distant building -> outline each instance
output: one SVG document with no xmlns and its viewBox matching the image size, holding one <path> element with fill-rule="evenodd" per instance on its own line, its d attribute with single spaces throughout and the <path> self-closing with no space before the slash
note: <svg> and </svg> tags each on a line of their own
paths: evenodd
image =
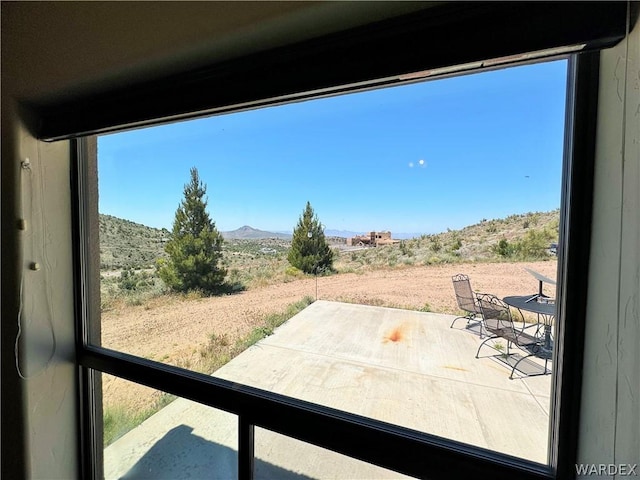
<svg viewBox="0 0 640 480">
<path fill-rule="evenodd" d="M 399 243 L 399 240 L 392 239 L 392 235 L 390 231 L 384 231 L 378 232 L 372 231 L 365 235 L 360 235 L 349 238 L 347 238 L 347 246 L 374 246 L 374 247 Z"/>
</svg>

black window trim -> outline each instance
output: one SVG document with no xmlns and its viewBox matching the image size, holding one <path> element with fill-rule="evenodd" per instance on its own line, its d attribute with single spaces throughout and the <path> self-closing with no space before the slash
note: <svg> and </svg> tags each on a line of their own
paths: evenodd
<svg viewBox="0 0 640 480">
<path fill-rule="evenodd" d="M 76 158 L 73 163 L 72 182 L 74 197 L 74 238 L 77 328 L 77 356 L 81 403 L 80 420 L 82 478 L 100 478 L 102 474 L 101 415 L 99 372 L 104 372 L 237 414 L 239 418 L 239 478 L 251 478 L 253 451 L 253 427 L 258 426 L 386 468 L 421 478 L 512 478 L 535 479 L 574 478 L 577 451 L 587 287 L 594 157 L 598 90 L 599 52 L 570 55 L 563 185 L 571 187 L 564 191 L 561 228 L 565 240 L 559 244 L 558 261 L 562 268 L 558 312 L 560 318 L 559 345 L 553 365 L 560 369 L 555 378 L 551 424 L 551 464 L 547 466 L 340 411 L 248 387 L 243 387 L 212 377 L 91 345 L 89 341 L 100 337 L 89 320 L 95 313 L 95 283 L 91 283 L 90 253 L 92 233 L 90 209 L 86 201 L 92 193 L 85 190 L 90 188 L 87 155 L 96 154 L 91 139 L 74 139 Z"/>
</svg>

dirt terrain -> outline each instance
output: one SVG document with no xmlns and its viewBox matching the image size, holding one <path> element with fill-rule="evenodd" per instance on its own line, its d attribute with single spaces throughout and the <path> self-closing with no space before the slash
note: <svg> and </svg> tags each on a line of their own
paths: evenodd
<svg viewBox="0 0 640 480">
<path fill-rule="evenodd" d="M 246 291 L 233 295 L 189 300 L 170 296 L 153 299 L 140 306 L 121 306 L 102 313 L 102 338 L 103 346 L 174 365 L 190 367 L 190 360 L 198 356 L 199 348 L 208 341 L 210 334 L 226 335 L 231 341 L 248 333 L 259 324 L 266 314 L 283 311 L 289 304 L 300 300 L 305 296 L 316 298 L 316 279 L 308 278 Z M 557 265 L 555 260 L 525 263 L 477 263 L 412 267 L 373 271 L 361 274 L 342 274 L 317 278 L 317 298 L 322 299 L 402 308 L 423 309 L 434 312 L 453 313 L 458 312 L 450 278 L 457 273 L 469 274 L 474 291 L 493 293 L 499 296 L 531 294 L 537 292 L 538 282 L 523 268 L 527 267 L 551 278 L 555 278 Z M 105 405 L 117 404 L 131 408 L 144 406 L 152 396 L 147 388 L 105 375 L 103 382 Z M 545 293 L 555 297 L 553 287 L 546 286 Z"/>
</svg>

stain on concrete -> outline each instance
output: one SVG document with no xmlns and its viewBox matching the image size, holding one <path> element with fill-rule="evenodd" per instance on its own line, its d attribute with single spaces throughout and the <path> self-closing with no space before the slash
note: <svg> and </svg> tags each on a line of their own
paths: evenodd
<svg viewBox="0 0 640 480">
<path fill-rule="evenodd" d="M 394 343 L 400 342 L 406 338 L 406 328 L 405 324 L 400 324 L 389 331 L 383 338 L 383 343 L 393 342 Z"/>
</svg>

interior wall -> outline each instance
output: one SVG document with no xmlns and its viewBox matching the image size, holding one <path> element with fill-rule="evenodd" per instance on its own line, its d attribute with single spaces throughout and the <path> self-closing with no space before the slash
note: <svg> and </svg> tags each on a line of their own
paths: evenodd
<svg viewBox="0 0 640 480">
<path fill-rule="evenodd" d="M 579 454 L 578 462 L 593 464 L 637 464 L 640 472 L 640 28 L 637 23 L 633 32 L 616 47 L 602 52 L 601 57 L 594 195 L 593 228 L 590 262 L 588 309 L 586 331 Z"/>
<path fill-rule="evenodd" d="M 77 478 L 77 403 L 74 324 L 69 163 L 70 159 L 69 142 L 45 143 L 36 140 L 26 131 L 3 91 L 3 110 L 2 141 L 2 298 L 2 420 L 3 475 L 12 478 Z M 18 337 L 18 350 L 13 350 Z M 12 459 L 5 465 L 5 459 Z"/>
<path fill-rule="evenodd" d="M 69 142 L 45 143 L 37 141 L 27 132 L 17 117 L 13 116 L 7 123 L 3 118 L 2 135 L 3 246 L 2 250 L 3 284 L 2 348 L 2 411 L 3 471 L 5 458 L 11 458 L 11 470 L 2 474 L 12 478 L 78 478 L 77 461 L 78 435 L 73 290 L 69 162 L 70 158 Z M 13 209 L 4 209 L 8 194 L 12 196 Z"/>
<path fill-rule="evenodd" d="M 15 479 L 26 478 L 61 479 L 80 478 L 78 467 L 78 400 L 76 376 L 72 261 L 69 142 L 43 143 L 32 137 L 22 121 L 18 101 L 26 84 L 34 84 L 36 78 L 46 79 L 47 74 L 31 56 L 16 54 L 25 51 L 25 45 L 46 52 L 48 47 L 36 36 L 29 36 L 29 19 L 7 13 L 6 2 L 2 2 L 2 151 L 1 163 L 2 221 L 2 315 L 0 328 L 2 345 L 2 477 Z"/>
<path fill-rule="evenodd" d="M 2 221 L 2 238 L 0 251 L 2 262 L 1 274 L 2 298 L 1 302 L 2 310 L 0 321 L 1 358 L 0 362 L 2 383 L 1 394 L 1 409 L 2 421 L 0 425 L 1 440 L 2 476 L 6 478 L 14 478 L 19 479 L 24 477 L 26 462 L 24 445 L 26 436 L 26 425 L 24 421 L 22 384 L 14 368 L 13 348 L 17 332 L 16 318 L 19 310 L 19 289 L 16 285 L 16 278 L 21 260 L 18 248 L 18 238 L 16 224 L 16 187 L 19 168 L 18 163 L 8 159 L 13 158 L 17 140 L 17 125 L 15 113 L 11 100 L 6 96 L 4 87 L 2 93 L 1 151 L 2 155 L 0 182 Z"/>
</svg>

